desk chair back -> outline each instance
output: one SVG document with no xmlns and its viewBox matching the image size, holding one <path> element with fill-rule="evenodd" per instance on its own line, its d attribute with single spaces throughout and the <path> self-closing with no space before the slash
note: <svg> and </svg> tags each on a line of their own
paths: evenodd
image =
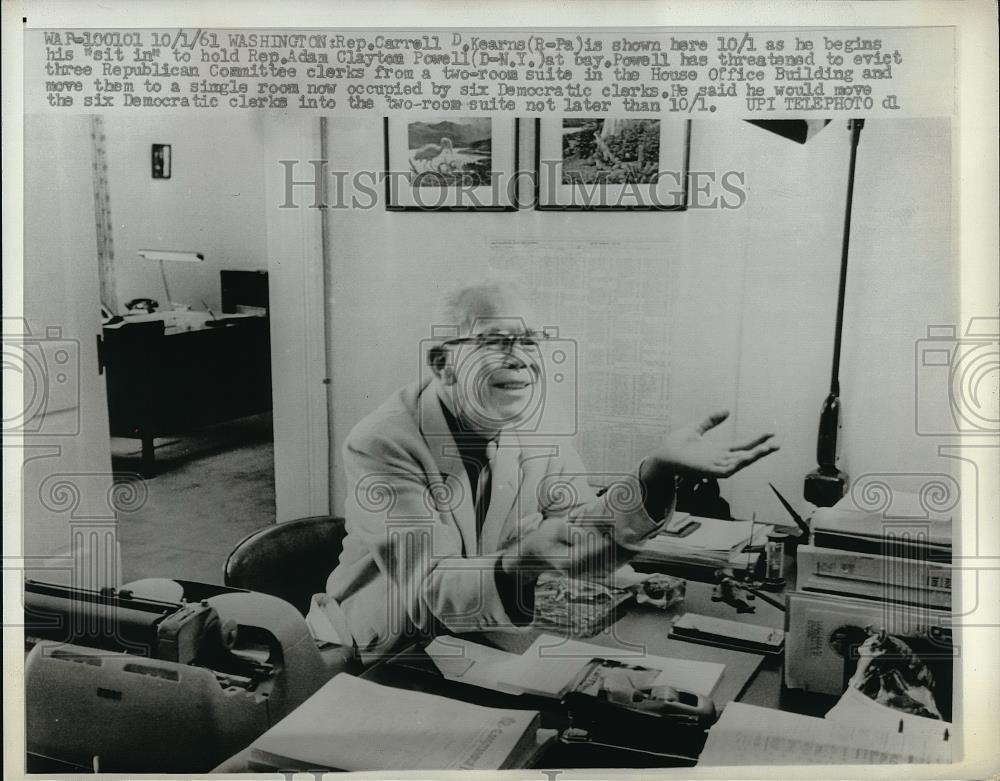
<svg viewBox="0 0 1000 781">
<path fill-rule="evenodd" d="M 272 525 L 255 531 L 238 543 L 226 560 L 224 571 L 225 585 L 266 593 L 283 599 L 294 605 L 304 616 L 308 611 L 312 594 L 326 591 L 326 579 L 338 562 L 346 532 L 344 518 L 330 516 L 315 516 Z"/>
</svg>

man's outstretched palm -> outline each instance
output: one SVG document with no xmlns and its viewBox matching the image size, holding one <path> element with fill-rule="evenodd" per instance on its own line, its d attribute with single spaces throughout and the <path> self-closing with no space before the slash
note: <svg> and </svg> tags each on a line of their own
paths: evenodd
<svg viewBox="0 0 1000 781">
<path fill-rule="evenodd" d="M 715 441 L 706 437 L 707 433 L 727 419 L 729 415 L 728 410 L 712 414 L 700 424 L 677 430 L 668 435 L 659 449 L 650 456 L 657 462 L 656 466 L 679 475 L 724 478 L 728 477 L 780 448 L 773 440 L 773 433 L 764 433 L 746 442 L 740 444 Z"/>
</svg>

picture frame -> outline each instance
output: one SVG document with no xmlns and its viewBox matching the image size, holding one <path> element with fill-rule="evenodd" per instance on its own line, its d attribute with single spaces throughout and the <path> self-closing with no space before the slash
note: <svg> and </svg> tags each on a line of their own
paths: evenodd
<svg viewBox="0 0 1000 781">
<path fill-rule="evenodd" d="M 642 119 L 562 117 L 535 119 L 535 208 L 539 210 L 646 211 L 684 211 L 688 208 L 691 123 L 688 119 L 658 118 Z"/>
<path fill-rule="evenodd" d="M 390 211 L 513 211 L 518 208 L 519 124 L 513 116 L 455 116 L 425 117 L 394 116 L 384 118 L 385 174 L 386 209 Z"/>
</svg>

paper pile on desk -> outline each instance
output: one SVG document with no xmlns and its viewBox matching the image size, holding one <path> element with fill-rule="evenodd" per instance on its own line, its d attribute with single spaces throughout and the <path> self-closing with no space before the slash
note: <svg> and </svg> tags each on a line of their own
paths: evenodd
<svg viewBox="0 0 1000 781">
<path fill-rule="evenodd" d="M 708 739 L 698 762 L 699 766 L 725 765 L 886 764 L 923 764 L 952 762 L 951 743 L 942 722 L 936 722 L 940 729 L 931 740 L 928 734 L 918 730 L 901 732 L 897 729 L 880 729 L 865 719 L 859 723 L 817 718 L 734 702 L 725 708 L 718 722 L 710 729 Z"/>
<path fill-rule="evenodd" d="M 879 704 L 857 689 L 849 687 L 838 702 L 825 716 L 825 720 L 873 729 L 907 734 L 911 739 L 932 742 L 941 742 L 947 734 L 949 741 L 954 733 L 953 725 L 945 721 L 911 714 Z"/>
<path fill-rule="evenodd" d="M 759 555 L 758 551 L 746 552 L 747 548 L 760 548 L 774 527 L 766 524 L 756 524 L 751 521 L 728 521 L 692 516 L 684 516 L 699 525 L 692 533 L 682 536 L 660 533 L 645 542 L 641 551 L 633 560 L 637 563 L 674 565 L 685 567 L 721 568 L 726 567 L 746 568 L 753 566 Z M 670 526 L 678 524 L 679 517 L 675 516 Z"/>
<path fill-rule="evenodd" d="M 333 678 L 305 703 L 255 741 L 249 754 L 252 771 L 304 770 L 493 770 L 517 766 L 537 750 L 536 739 L 539 717 L 538 711 L 488 708 L 434 695 L 389 687 L 343 673 Z"/>
</svg>

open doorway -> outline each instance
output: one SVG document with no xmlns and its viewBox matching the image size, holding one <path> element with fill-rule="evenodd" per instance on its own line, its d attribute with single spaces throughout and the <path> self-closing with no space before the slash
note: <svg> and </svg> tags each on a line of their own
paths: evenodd
<svg viewBox="0 0 1000 781">
<path fill-rule="evenodd" d="M 107 388 L 111 461 L 115 482 L 144 480 L 146 501 L 118 512 L 123 582 L 148 577 L 167 577 L 219 583 L 225 556 L 243 536 L 276 520 L 264 132 L 259 123 L 238 117 L 197 120 L 150 116 L 109 115 L 93 120 L 92 133 L 99 272 L 103 320 L 101 357 Z"/>
<path fill-rule="evenodd" d="M 329 512 L 329 418 L 322 220 L 318 208 L 284 208 L 288 171 L 281 161 L 297 161 L 300 169 L 321 155 L 320 118 L 226 116 L 223 120 L 175 120 L 162 113 L 145 117 L 34 114 L 25 116 L 24 279 L 24 318 L 4 318 L 5 355 L 23 356 L 27 405 L 21 422 L 23 549 L 33 562 L 30 577 L 94 588 L 155 576 L 220 582 L 226 555 L 246 533 L 270 523 Z M 172 411 L 179 420 L 152 428 L 152 470 L 143 462 L 141 431 L 113 429 L 109 421 L 109 361 L 115 363 L 108 328 L 128 315 L 141 338 L 160 338 L 159 348 L 131 344 L 131 362 L 117 362 L 144 383 L 123 401 Z M 153 143 L 171 146 L 171 178 L 152 179 Z M 141 297 L 158 300 L 157 312 L 132 312 L 125 304 Z"/>
</svg>

